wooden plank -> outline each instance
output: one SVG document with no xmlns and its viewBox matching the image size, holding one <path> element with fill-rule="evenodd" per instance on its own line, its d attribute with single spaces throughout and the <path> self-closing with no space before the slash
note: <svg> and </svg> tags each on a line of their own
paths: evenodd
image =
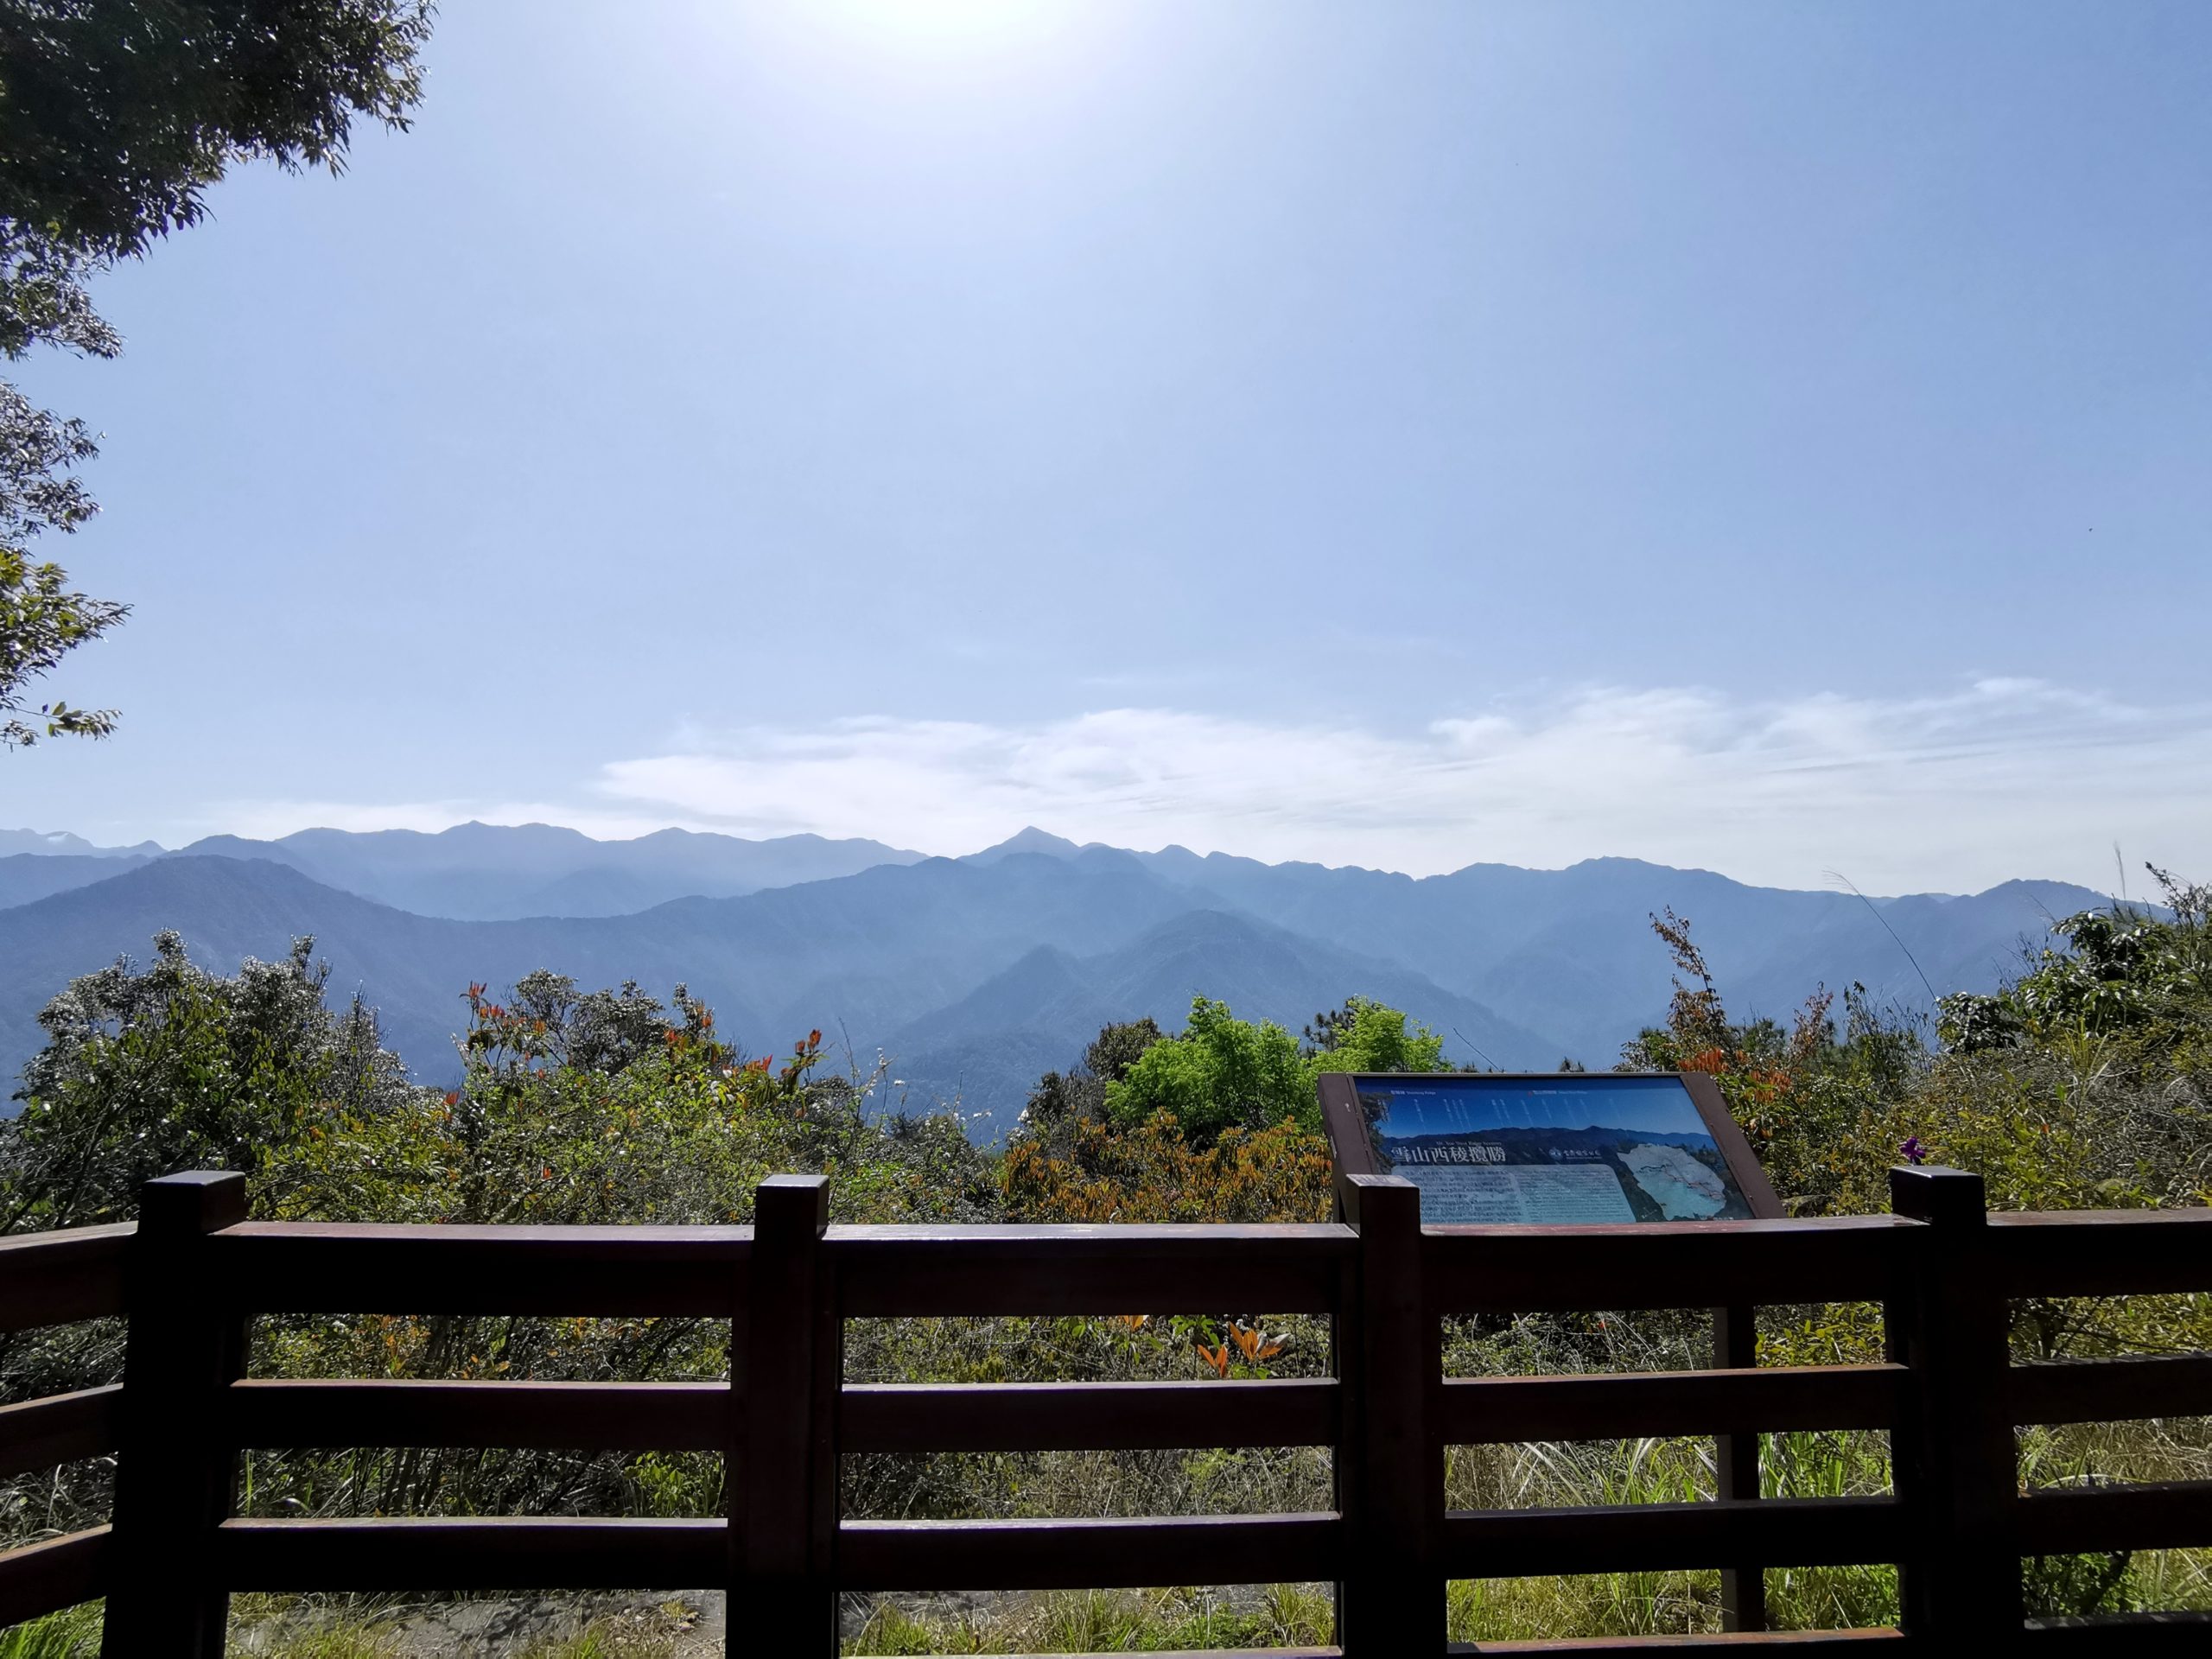
<svg viewBox="0 0 2212 1659">
<path fill-rule="evenodd" d="M 1350 1392 L 1357 1402 L 1346 1426 L 1351 1548 L 1340 1596 L 1338 1638 L 1350 1659 L 1382 1659 L 1441 1649 L 1445 1637 L 1446 1590 L 1436 1564 L 1437 1538 L 1444 1509 L 1442 1449 L 1436 1435 L 1441 1384 L 1440 1322 L 1424 1292 L 1420 1189 L 1402 1178 L 1353 1173 L 1345 1179 L 1348 1215 L 1359 1230 L 1357 1343 L 1345 1345 Z"/>
<path fill-rule="evenodd" d="M 889 1452 L 1165 1449 L 1330 1445 L 1337 1440 L 1338 1385 L 1332 1379 L 1168 1382 L 1103 1382 L 983 1385 L 847 1385 L 841 1399 L 840 1450 L 845 1452 Z"/>
<path fill-rule="evenodd" d="M 221 1432 L 233 1446 L 276 1450 L 334 1447 L 502 1447 L 592 1451 L 722 1451 L 733 1433 L 731 1389 L 722 1382 L 623 1384 L 533 1382 L 366 1380 L 261 1381 L 234 1382 L 225 1393 Z"/>
<path fill-rule="evenodd" d="M 1902 1632 L 1891 1627 L 1835 1630 L 1726 1633 L 1694 1636 L 1580 1638 L 1482 1643 L 1479 1648 L 1452 1643 L 1446 1652 L 1562 1656 L 1632 1654 L 1686 1650 L 1721 1654 L 1782 1652 L 1792 1659 L 1802 1659 L 1802 1656 L 1843 1652 L 1862 1654 L 1867 1643 L 1897 1643 L 1904 1640 Z"/>
<path fill-rule="evenodd" d="M 2007 1411 L 2013 1424 L 2064 1424 L 2174 1416 L 2212 1415 L 2212 1355 L 2189 1355 L 2013 1366 L 2007 1379 Z"/>
<path fill-rule="evenodd" d="M 113 1225 L 0 1237 L 0 1334 L 120 1314 L 124 1307 L 124 1265 L 133 1224 Z"/>
<path fill-rule="evenodd" d="M 1630 1374 L 1452 1379 L 1443 1384 L 1442 1432 L 1445 1443 L 1457 1445 L 1721 1433 L 1732 1429 L 1745 1432 L 1889 1427 L 1896 1420 L 1908 1373 L 1899 1365 L 1869 1364 Z"/>
<path fill-rule="evenodd" d="M 1425 1268 L 1436 1308 L 1445 1313 L 1705 1306 L 1718 1300 L 1750 1304 L 1880 1300 L 1892 1288 L 1910 1225 L 1888 1216 L 1710 1223 L 1621 1224 L 1599 1226 L 1431 1227 L 1425 1230 L 1428 1259 Z"/>
<path fill-rule="evenodd" d="M 2196 1208 L 2164 1211 L 1995 1212 L 1986 1221 L 1995 1242 L 1994 1268 L 2000 1294 L 2010 1296 L 2086 1296 L 2212 1291 L 2212 1209 Z"/>
<path fill-rule="evenodd" d="M 2004 1405 L 2010 1365 L 2007 1311 L 1991 1265 L 2001 1236 L 1986 1225 L 1985 1187 L 1980 1174 L 1946 1168 L 1897 1166 L 1889 1172 L 1893 1211 L 1920 1223 L 1906 1277 L 1895 1300 L 1905 1361 L 1912 1373 L 1911 1408 L 1891 1442 L 1895 1485 L 1905 1507 L 1910 1535 L 1900 1561 L 1900 1599 L 1904 1629 L 1948 1649 L 2012 1642 L 2025 1614 L 2019 1550 L 2014 1535 L 2018 1450 Z"/>
<path fill-rule="evenodd" d="M 1452 1512 L 1443 1522 L 1445 1567 L 1451 1579 L 1497 1578 L 1716 1567 L 1732 1561 L 1780 1567 L 1854 1564 L 1891 1560 L 1898 1551 L 1898 1505 L 1889 1497 L 1719 1502 Z"/>
<path fill-rule="evenodd" d="M 1336 1266 L 1352 1251 L 1356 1237 L 1349 1227 L 1321 1225 L 880 1226 L 835 1228 L 826 1243 L 843 1284 L 846 1317 L 1033 1316 L 1130 1313 L 1321 1313 L 1334 1306 Z"/>
<path fill-rule="evenodd" d="M 95 1599 L 107 1592 L 111 1568 L 111 1529 L 104 1526 L 0 1553 L 0 1630 Z"/>
<path fill-rule="evenodd" d="M 1715 1496 L 1723 1502 L 1757 1502 L 1762 1497 L 1759 1425 L 1745 1419 L 1715 1435 Z M 1764 1571 L 1755 1560 L 1723 1566 L 1720 1574 L 1720 1600 L 1724 1632 L 1763 1633 L 1768 1624 Z M 1758 1363 L 1755 1306 L 1735 1305 L 1713 1309 L 1713 1365 L 1748 1376 L 1754 1374 Z M 1733 1126 L 1710 1077 L 1703 1080 L 1719 1108 L 1719 1119 Z M 1754 1213 L 1781 1214 L 1769 1188 L 1764 1208 Z"/>
<path fill-rule="evenodd" d="M 841 1364 L 835 1280 L 822 1244 L 829 1212 L 826 1177 L 772 1176 L 756 1190 L 753 1286 L 744 1325 L 745 1422 L 732 1444 L 728 1547 L 736 1570 L 730 1605 L 747 1609 L 747 1642 L 762 1652 L 833 1659 L 837 1652 L 837 1600 L 831 1562 L 837 1514 L 835 1412 Z"/>
<path fill-rule="evenodd" d="M 2212 1546 L 2212 1480 L 2035 1488 L 2017 1505 L 2020 1548 L 2024 1554 L 2048 1554 Z"/>
<path fill-rule="evenodd" d="M 111 1659 L 158 1654 L 164 1659 L 220 1659 L 227 1621 L 228 1590 L 209 1569 L 213 1530 L 231 1510 L 238 1459 L 207 1431 L 219 1415 L 221 1390 L 244 1370 L 246 1323 L 218 1293 L 209 1260 L 214 1234 L 243 1220 L 245 1211 L 245 1179 L 233 1172 L 193 1172 L 147 1182 L 139 1192 L 140 1223 L 128 1267 L 130 1307 L 120 1451 L 115 1484 L 113 1585 L 105 1610 L 102 1652 Z"/>
<path fill-rule="evenodd" d="M 1331 1513 L 1112 1520 L 847 1522 L 838 1529 L 838 1587 L 866 1591 L 991 1590 L 1137 1587 L 1190 1584 L 1262 1584 L 1334 1579 L 1342 1563 L 1343 1522 Z"/>
<path fill-rule="evenodd" d="M 2187 1654 L 2196 1659 L 2212 1649 L 2212 1612 L 2191 1611 L 2029 1620 L 2024 1632 L 2024 1646 L 2031 1652 L 2106 1654 L 2120 1651 L 2131 1655 Z"/>
<path fill-rule="evenodd" d="M 224 1584 L 238 1590 L 332 1592 L 638 1589 L 687 1590 L 726 1582 L 728 1562 L 726 1526 L 719 1519 L 468 1518 L 391 1520 L 231 1520 L 218 1531 L 213 1559 Z"/>
<path fill-rule="evenodd" d="M 399 1313 L 425 1314 L 730 1318 L 741 1311 L 751 1228 L 668 1226 L 444 1226 L 314 1224 L 251 1224 L 228 1230 L 219 1242 L 213 1259 L 240 1310 L 257 1313 Z"/>
<path fill-rule="evenodd" d="M 117 1450 L 120 1432 L 120 1385 L 111 1385 L 0 1408 L 0 1479 L 67 1463 L 102 1456 Z"/>
</svg>

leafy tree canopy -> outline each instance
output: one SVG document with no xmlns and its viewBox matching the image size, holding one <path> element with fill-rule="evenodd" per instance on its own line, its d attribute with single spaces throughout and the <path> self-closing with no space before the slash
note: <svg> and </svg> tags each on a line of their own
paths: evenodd
<svg viewBox="0 0 2212 1659">
<path fill-rule="evenodd" d="M 1396 1010 L 1361 997 L 1349 1000 L 1342 1010 L 1319 1016 L 1305 1045 L 1279 1024 L 1237 1020 L 1226 1004 L 1201 996 L 1194 999 L 1185 1033 L 1147 1046 L 1122 1078 L 1104 1088 L 1105 1107 L 1115 1123 L 1130 1127 L 1167 1111 L 1194 1140 L 1205 1144 L 1231 1128 L 1268 1128 L 1287 1122 L 1317 1132 L 1320 1126 L 1314 1081 L 1321 1072 L 1444 1070 L 1440 1038 Z"/>
<path fill-rule="evenodd" d="M 358 1001 L 339 1012 L 324 1003 L 327 968 L 312 961 L 313 940 L 300 938 L 283 963 L 247 962 L 235 976 L 216 976 L 191 963 L 178 934 L 157 935 L 154 960 L 142 968 L 125 959 L 72 982 L 40 1015 L 48 1043 L 24 1071 L 22 1116 L 0 1128 L 0 1232 L 98 1224 L 129 1217 L 141 1182 L 182 1168 L 227 1168 L 259 1175 L 273 1155 L 300 1135 L 310 1113 L 334 1109 L 356 1114 L 389 1109 L 412 1097 L 401 1061 L 379 1046 L 374 1014 Z"/>
<path fill-rule="evenodd" d="M 85 283 L 117 260 L 142 254 L 153 240 L 204 216 L 206 192 L 234 161 L 265 157 L 293 170 L 312 165 L 341 168 L 355 118 L 403 129 L 422 89 L 418 53 L 430 29 L 429 0 L 0 0 L 0 355 L 16 360 L 41 344 L 103 359 L 117 354 L 121 341 L 92 306 Z M 73 531 L 97 510 L 73 469 L 98 452 L 88 428 L 34 407 L 13 385 L 0 381 L 0 747 L 30 746 L 41 735 L 106 735 L 115 712 L 54 702 L 31 710 L 28 689 L 74 649 L 121 621 L 127 607 L 73 591 L 58 564 L 32 562 L 27 543 L 41 531 Z"/>
</svg>

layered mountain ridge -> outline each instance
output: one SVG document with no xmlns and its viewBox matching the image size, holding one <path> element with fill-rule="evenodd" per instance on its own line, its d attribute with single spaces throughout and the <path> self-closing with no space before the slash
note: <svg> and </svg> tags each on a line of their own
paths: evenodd
<svg viewBox="0 0 2212 1659">
<path fill-rule="evenodd" d="M 910 1108 L 956 1101 L 985 1139 L 1004 1132 L 1040 1071 L 1070 1064 L 1103 1022 L 1147 1015 L 1177 1029 L 1198 993 L 1294 1027 L 1355 993 L 1400 1006 L 1441 1033 L 1455 1062 L 1547 1070 L 1568 1057 L 1600 1067 L 1667 1007 L 1671 969 L 1648 919 L 1664 907 L 1689 917 L 1734 1012 L 1785 1017 L 1815 987 L 1862 983 L 1875 1000 L 1924 1008 L 1931 991 L 1989 988 L 2045 940 L 2053 921 L 2105 899 L 2063 883 L 2012 881 L 1982 893 L 1862 899 L 1857 894 L 1751 887 L 1712 873 L 1605 858 L 1551 871 L 1478 864 L 1438 877 L 1074 843 L 1035 830 L 963 859 L 928 858 L 877 842 L 794 837 L 763 842 L 669 831 L 629 842 L 597 842 L 570 830 L 469 825 L 436 836 L 316 830 L 270 842 L 217 836 L 177 851 L 96 849 L 73 837 L 37 836 L 48 849 L 0 853 L 0 1065 L 10 1080 L 39 1045 L 38 1009 L 68 981 L 178 930 L 202 964 L 227 972 L 245 957 L 279 957 L 296 936 L 314 935 L 338 995 L 358 991 L 379 1009 L 388 1039 L 426 1081 L 452 1077 L 463 988 L 551 968 L 590 988 L 633 979 L 660 996 L 683 982 L 756 1052 L 778 1052 L 813 1027 L 865 1068 L 882 1054 Z"/>
</svg>

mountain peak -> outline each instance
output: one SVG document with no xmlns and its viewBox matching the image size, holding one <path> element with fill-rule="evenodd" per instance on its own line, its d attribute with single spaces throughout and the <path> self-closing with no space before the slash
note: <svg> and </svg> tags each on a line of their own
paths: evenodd
<svg viewBox="0 0 2212 1659">
<path fill-rule="evenodd" d="M 164 849 L 149 840 L 132 846 L 100 846 L 69 831 L 37 832 L 28 829 L 0 830 L 0 855 L 29 855 L 48 856 L 99 857 L 143 857 L 158 855 Z"/>
<path fill-rule="evenodd" d="M 992 863 L 1008 856 L 1018 855 L 1042 855 L 1065 859 L 1074 857 L 1081 849 L 1075 842 L 1033 826 L 1027 826 L 1006 840 L 967 856 L 965 861 L 975 863 Z"/>
</svg>

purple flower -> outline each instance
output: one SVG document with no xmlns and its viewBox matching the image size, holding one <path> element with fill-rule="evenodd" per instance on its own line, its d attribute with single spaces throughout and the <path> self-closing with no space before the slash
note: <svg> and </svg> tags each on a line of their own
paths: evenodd
<svg viewBox="0 0 2212 1659">
<path fill-rule="evenodd" d="M 1926 1159 L 1926 1149 L 1917 1135 L 1914 1135 L 1908 1137 L 1898 1147 L 1899 1153 L 1914 1166 L 1923 1165 Z"/>
</svg>

